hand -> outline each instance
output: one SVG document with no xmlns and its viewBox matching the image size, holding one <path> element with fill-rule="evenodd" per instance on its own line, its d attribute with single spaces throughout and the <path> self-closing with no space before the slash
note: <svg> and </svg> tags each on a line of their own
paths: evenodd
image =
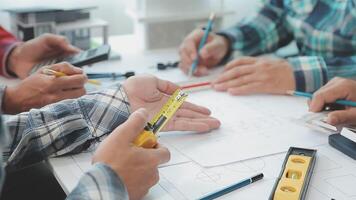
<svg viewBox="0 0 356 200">
<path fill-rule="evenodd" d="M 27 111 L 32 108 L 39 108 L 52 103 L 71 98 L 78 98 L 86 93 L 84 85 L 87 80 L 86 76 L 80 68 L 77 68 L 67 63 L 59 63 L 50 67 L 51 69 L 62 72 L 68 75 L 64 77 L 56 77 L 43 74 L 40 70 L 34 74 L 20 82 L 18 85 L 11 87 L 10 86 L 6 88 L 3 104 L 3 109 L 6 114 L 15 114 L 21 112 Z"/>
<path fill-rule="evenodd" d="M 213 86 L 216 90 L 221 91 L 226 91 L 233 95 L 244 95 L 258 93 L 285 94 L 286 90 L 295 90 L 295 80 L 293 70 L 289 63 L 285 60 L 277 59 L 260 58 L 246 57 L 244 58 L 237 59 L 227 64 L 222 74 L 213 82 Z"/>
<path fill-rule="evenodd" d="M 141 133 L 148 121 L 148 114 L 146 110 L 141 108 L 133 113 L 126 122 L 113 131 L 100 145 L 93 156 L 93 163 L 99 162 L 104 163 L 111 167 L 123 181 L 129 193 L 129 198 L 133 200 L 140 199 L 147 193 L 149 189 L 157 183 L 159 179 L 158 166 L 169 161 L 170 157 L 170 154 L 167 148 L 162 147 L 158 145 L 156 149 L 146 149 L 133 146 L 132 144 L 136 137 Z"/>
<path fill-rule="evenodd" d="M 352 101 L 356 101 L 356 82 L 352 80 L 345 79 L 339 78 L 334 78 L 326 85 L 314 93 L 313 98 L 310 103 L 310 111 L 315 112 L 321 111 L 326 103 L 332 103 L 339 99 L 343 99 Z M 347 124 L 351 124 L 356 125 L 356 108 L 349 107 L 345 110 L 338 111 L 334 111 L 328 114 L 327 123 L 334 125 Z"/>
<path fill-rule="evenodd" d="M 65 37 L 56 35 L 48 34 L 44 34 L 44 35 L 21 44 L 15 48 L 12 52 L 9 57 L 9 70 L 17 75 L 21 79 L 28 77 L 29 73 L 34 65 L 44 61 L 50 59 L 67 56 L 68 55 L 74 54 L 79 52 L 79 49 L 69 44 L 68 40 Z"/>
<path fill-rule="evenodd" d="M 146 76 L 137 76 L 129 78 L 123 85 L 125 91 L 128 97 L 132 111 L 134 111 L 140 108 L 146 108 L 150 114 L 150 119 L 152 119 L 159 111 L 169 98 L 179 87 L 173 83 L 155 78 L 154 76 L 144 75 Z M 185 102 L 168 123 L 162 131 L 189 131 L 206 132 L 219 127 L 220 123 L 217 119 L 210 117 L 210 111 L 206 108 L 202 107 L 186 102 Z"/>
<path fill-rule="evenodd" d="M 200 56 L 199 60 L 199 64 L 196 71 L 194 75 L 198 76 L 207 75 L 208 73 L 208 69 L 213 67 L 219 64 L 228 52 L 229 46 L 229 41 L 225 37 L 212 33 L 208 37 L 206 45 L 200 50 L 199 56 Z M 179 53 L 180 55 L 180 67 L 187 75 L 191 67 L 194 60 L 196 59 L 200 42 L 204 35 L 204 31 L 200 29 L 197 29 L 187 36 L 181 45 Z"/>
</svg>

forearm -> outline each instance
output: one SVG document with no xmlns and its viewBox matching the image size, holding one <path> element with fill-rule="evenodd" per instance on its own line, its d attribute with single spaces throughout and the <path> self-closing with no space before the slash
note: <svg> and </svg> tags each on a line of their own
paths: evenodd
<svg viewBox="0 0 356 200">
<path fill-rule="evenodd" d="M 5 152 L 5 156 L 8 166 L 17 168 L 26 166 L 40 161 L 50 156 L 55 156 L 79 152 L 89 147 L 91 143 L 97 141 L 97 139 L 111 133 L 116 127 L 125 122 L 130 113 L 129 103 L 123 88 L 120 86 L 113 88 L 87 95 L 75 100 L 67 100 L 38 109 L 33 109 L 28 112 L 11 117 L 6 124 L 9 129 L 10 135 L 10 145 Z"/>
<path fill-rule="evenodd" d="M 94 165 L 91 170 L 85 173 L 81 178 L 79 182 L 73 191 L 69 194 L 67 198 L 68 200 L 77 199 L 89 200 L 93 199 L 108 200 L 127 200 L 129 199 L 127 191 L 125 186 L 123 182 L 120 178 L 109 166 L 100 163 Z"/>
<path fill-rule="evenodd" d="M 356 56 L 343 57 L 325 58 L 317 56 L 305 56 L 303 57 L 296 57 L 288 59 L 289 63 L 293 66 L 296 82 L 297 90 L 311 92 L 315 91 L 327 83 L 331 79 L 337 76 L 341 77 L 350 78 L 356 78 Z"/>
<path fill-rule="evenodd" d="M 286 26 L 285 21 L 285 11 L 283 5 L 278 5 L 280 4 L 273 1 L 269 2 L 270 3 L 265 3 L 264 7 L 260 10 L 258 14 L 250 18 L 246 19 L 239 23 L 235 26 L 225 30 L 218 33 L 223 35 L 229 39 L 231 47 L 231 49 L 243 55 L 247 55 L 251 56 L 258 55 L 271 52 L 289 43 L 293 38 L 291 33 Z"/>
</svg>

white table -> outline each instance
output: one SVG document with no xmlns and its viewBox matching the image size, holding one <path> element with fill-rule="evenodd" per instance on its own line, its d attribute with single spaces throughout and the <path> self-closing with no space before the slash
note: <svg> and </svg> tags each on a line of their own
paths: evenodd
<svg viewBox="0 0 356 200">
<path fill-rule="evenodd" d="M 314 148 L 318 149 L 318 159 L 316 165 L 314 174 L 308 192 L 308 199 L 356 199 L 355 184 L 356 186 L 356 162 L 334 149 L 327 145 L 327 136 L 325 136 L 325 144 Z M 121 36 L 119 37 L 110 38 L 109 42 L 112 46 L 113 50 L 121 54 L 123 60 L 104 62 L 84 69 L 88 72 L 119 72 L 134 71 L 137 73 L 151 73 L 161 78 L 176 82 L 188 81 L 189 79 L 183 76 L 179 70 L 158 71 L 154 68 L 150 67 L 155 65 L 159 62 L 172 62 L 178 59 L 177 51 L 172 49 L 161 50 L 146 52 L 138 50 L 136 46 L 134 37 L 130 36 Z M 239 174 L 243 177 L 245 174 L 263 171 L 266 175 L 266 179 L 222 197 L 225 199 L 267 199 L 274 183 L 274 179 L 278 174 L 284 158 L 284 153 L 260 158 L 237 163 L 219 168 L 207 169 L 197 169 L 205 176 L 211 179 L 222 176 L 228 171 L 232 173 Z M 195 166 L 194 162 L 187 161 L 183 158 L 177 158 L 181 160 L 181 164 L 174 165 L 174 167 L 166 167 L 160 169 L 161 179 L 160 183 L 152 189 L 145 199 L 187 199 L 186 195 L 182 194 L 182 189 L 185 185 L 172 185 L 172 180 L 179 177 L 192 176 L 192 170 Z M 72 156 L 50 159 L 49 162 L 53 169 L 55 175 L 66 193 L 70 192 L 76 185 L 80 177 L 90 166 L 90 159 L 91 153 L 85 153 L 76 156 Z M 200 186 L 191 181 L 192 188 Z M 201 181 L 206 177 L 197 176 Z"/>
</svg>

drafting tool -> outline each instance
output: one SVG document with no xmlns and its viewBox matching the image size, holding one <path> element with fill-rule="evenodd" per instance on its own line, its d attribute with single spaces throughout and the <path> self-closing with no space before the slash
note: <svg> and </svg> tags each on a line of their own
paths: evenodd
<svg viewBox="0 0 356 200">
<path fill-rule="evenodd" d="M 199 45 L 198 52 L 203 48 L 207 41 L 209 34 L 212 30 L 213 25 L 215 17 L 215 13 L 212 13 L 209 19 L 207 27 L 205 27 L 205 32 L 203 37 Z M 196 58 L 193 62 L 189 72 L 189 76 L 193 76 L 199 63 L 199 56 L 198 54 Z"/>
<path fill-rule="evenodd" d="M 200 87 L 211 86 L 211 82 L 203 82 L 199 83 L 194 83 L 187 85 L 180 86 L 182 87 L 180 88 L 184 90 L 196 88 Z"/>
<path fill-rule="evenodd" d="M 111 79 L 115 79 L 123 77 L 124 78 L 128 78 L 132 76 L 135 76 L 135 72 L 131 71 L 129 71 L 127 72 L 122 74 L 120 73 L 87 73 L 87 75 L 89 79 L 107 79 L 107 78 Z"/>
<path fill-rule="evenodd" d="M 316 157 L 316 150 L 306 149 L 301 148 L 291 147 L 287 154 L 280 174 L 276 181 L 271 194 L 269 200 L 303 200 L 305 199 L 308 187 L 313 171 L 315 163 Z"/>
<path fill-rule="evenodd" d="M 246 186 L 262 179 L 263 179 L 264 175 L 265 174 L 261 173 L 252 177 L 239 182 L 235 184 L 231 185 L 219 190 L 206 195 L 198 199 L 201 200 L 210 200 L 215 199 L 229 193 L 238 189 Z"/>
<path fill-rule="evenodd" d="M 47 68 L 45 68 L 41 71 L 45 74 L 49 75 L 53 75 L 57 77 L 59 77 L 68 76 L 68 75 L 62 72 L 60 72 Z M 101 85 L 101 82 L 96 80 L 93 80 L 89 79 L 88 82 L 89 83 L 96 85 Z"/>
<path fill-rule="evenodd" d="M 287 91 L 286 93 L 289 95 L 291 95 L 305 97 L 312 99 L 313 98 L 313 94 L 309 93 L 302 92 L 296 91 Z M 345 100 L 336 100 L 335 103 L 341 105 L 345 106 L 356 107 L 356 102 Z M 336 105 L 330 104 L 329 105 L 329 106 L 333 106 L 335 108 L 330 108 L 329 110 L 338 110 L 343 109 L 338 107 L 336 109 L 335 106 Z"/>
<path fill-rule="evenodd" d="M 175 92 L 168 100 L 164 106 L 163 106 L 159 112 L 145 127 L 143 132 L 138 136 L 134 142 L 134 145 L 139 147 L 148 148 L 153 148 L 156 146 L 157 142 L 157 133 L 162 129 L 175 113 L 184 102 L 188 95 L 183 91 L 179 89 L 175 91 Z"/>
<path fill-rule="evenodd" d="M 329 136 L 329 145 L 333 147 L 352 158 L 352 159 L 356 160 L 356 133 L 352 131 L 347 128 L 343 128 L 343 129 L 340 134 L 334 134 Z"/>
</svg>

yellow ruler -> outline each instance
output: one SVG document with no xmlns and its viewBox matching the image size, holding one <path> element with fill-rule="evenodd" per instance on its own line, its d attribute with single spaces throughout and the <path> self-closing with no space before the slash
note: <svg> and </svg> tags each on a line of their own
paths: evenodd
<svg viewBox="0 0 356 200">
<path fill-rule="evenodd" d="M 148 123 L 144 129 L 144 131 L 138 136 L 134 142 L 134 145 L 139 147 L 148 148 L 154 148 L 157 144 L 157 138 L 156 134 L 162 129 L 171 118 L 184 102 L 188 95 L 180 89 L 179 89 L 175 91 L 175 92 L 168 100 L 165 104 L 161 109 L 158 114 L 156 114 L 154 118 Z"/>
</svg>

